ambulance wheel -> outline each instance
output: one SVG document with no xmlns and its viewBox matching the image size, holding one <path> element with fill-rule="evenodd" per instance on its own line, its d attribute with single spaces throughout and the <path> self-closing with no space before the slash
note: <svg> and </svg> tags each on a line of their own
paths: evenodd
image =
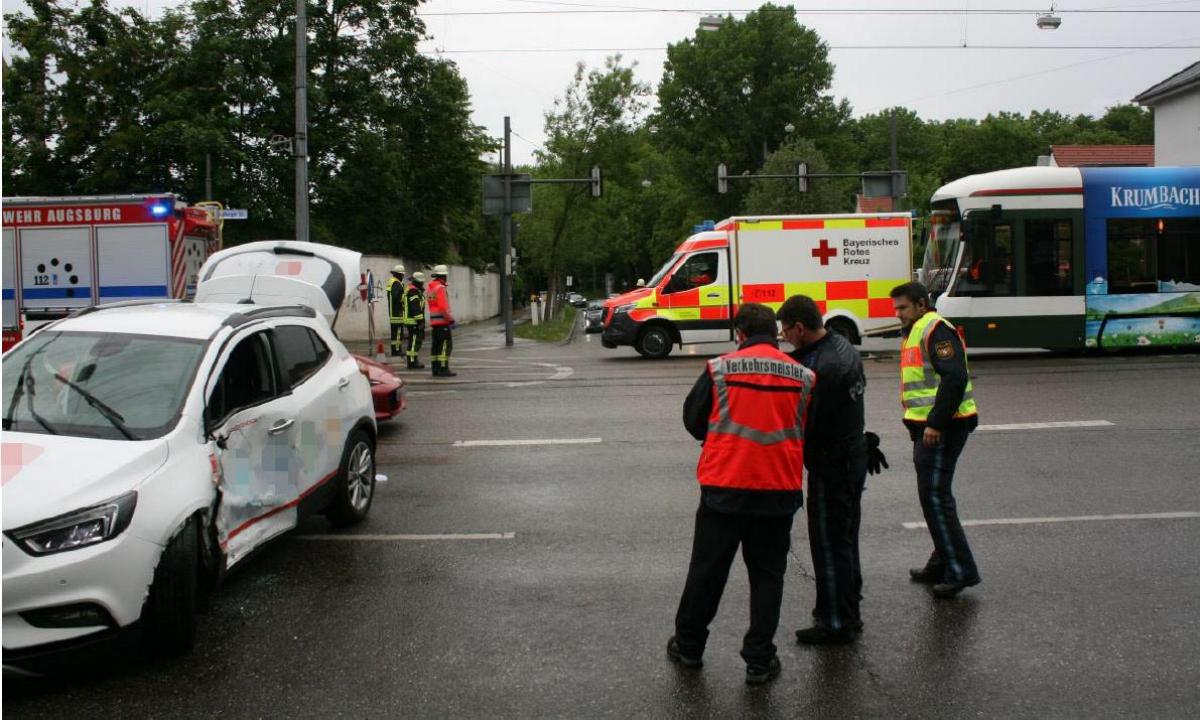
<svg viewBox="0 0 1200 720">
<path fill-rule="evenodd" d="M 844 318 L 834 318 L 826 323 L 827 330 L 831 331 L 843 336 L 852 344 L 857 345 L 861 343 L 861 339 L 854 324 L 850 321 Z"/>
<path fill-rule="evenodd" d="M 672 348 L 672 339 L 668 329 L 660 325 L 651 325 L 643 330 L 638 339 L 636 347 L 638 352 L 645 357 L 653 359 L 661 359 L 668 356 Z"/>
</svg>

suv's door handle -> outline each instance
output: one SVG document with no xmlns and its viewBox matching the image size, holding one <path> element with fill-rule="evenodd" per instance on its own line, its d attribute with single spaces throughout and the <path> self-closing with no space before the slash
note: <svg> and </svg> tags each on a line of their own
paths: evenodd
<svg viewBox="0 0 1200 720">
<path fill-rule="evenodd" d="M 339 390 L 345 389 L 350 383 L 350 377 L 344 377 L 339 380 L 337 386 Z"/>
<path fill-rule="evenodd" d="M 294 424 L 294 419 L 286 419 L 278 422 L 267 431 L 271 435 L 277 435 L 283 432 L 289 428 Z"/>
</svg>

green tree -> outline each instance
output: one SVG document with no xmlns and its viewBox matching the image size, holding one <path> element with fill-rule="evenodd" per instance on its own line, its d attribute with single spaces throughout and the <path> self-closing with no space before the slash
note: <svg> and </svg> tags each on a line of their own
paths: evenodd
<svg viewBox="0 0 1200 720">
<path fill-rule="evenodd" d="M 728 16 L 718 31 L 697 31 L 695 36 L 669 46 L 658 94 L 659 108 L 653 120 L 659 141 L 672 160 L 676 171 L 700 207 L 717 216 L 733 214 L 740 205 L 747 188 L 734 184 L 727 195 L 717 195 L 714 173 L 718 164 L 724 162 L 733 174 L 760 169 L 770 152 L 780 147 L 788 133 L 788 125 L 797 136 L 811 138 L 820 146 L 838 134 L 849 118 L 849 105 L 835 102 L 828 92 L 833 76 L 833 65 L 828 59 L 828 49 L 815 32 L 796 23 L 794 8 L 766 4 L 740 21 Z"/>
<path fill-rule="evenodd" d="M 849 182 L 841 179 L 818 179 L 809 180 L 807 193 L 799 193 L 797 180 L 781 179 L 753 181 L 746 195 L 741 213 L 747 215 L 792 214 L 812 214 L 850 211 L 853 207 L 853 193 L 858 184 L 854 179 Z M 824 173 L 830 170 L 824 155 L 810 139 L 796 138 L 788 141 L 769 157 L 763 169 L 765 174 L 796 174 L 798 163 L 805 162 L 809 173 Z"/>
</svg>

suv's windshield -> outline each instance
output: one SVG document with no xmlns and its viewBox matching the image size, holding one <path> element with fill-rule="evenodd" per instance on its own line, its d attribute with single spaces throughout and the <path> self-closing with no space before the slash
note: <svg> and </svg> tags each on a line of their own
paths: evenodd
<svg viewBox="0 0 1200 720">
<path fill-rule="evenodd" d="M 932 299 L 946 291 L 952 276 L 952 267 L 958 250 L 960 238 L 960 223 L 956 212 L 948 212 L 935 209 L 930 218 L 930 231 L 924 254 L 922 278 L 930 293 Z"/>
<path fill-rule="evenodd" d="M 206 345 L 205 341 L 113 333 L 78 333 L 46 331 L 35 335 L 3 358 L 2 428 L 11 431 L 118 439 L 149 439 L 161 436 L 174 426 Z"/>
</svg>

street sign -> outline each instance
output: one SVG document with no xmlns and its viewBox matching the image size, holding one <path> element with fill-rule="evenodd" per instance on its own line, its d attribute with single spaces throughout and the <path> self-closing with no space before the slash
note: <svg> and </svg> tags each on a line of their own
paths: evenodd
<svg viewBox="0 0 1200 720">
<path fill-rule="evenodd" d="M 221 210 L 221 217 L 226 220 L 244 220 L 248 219 L 248 209 L 225 208 Z"/>
<path fill-rule="evenodd" d="M 504 205 L 504 175 L 483 175 L 483 210 L 485 215 L 502 214 L 506 211 Z M 532 211 L 531 174 L 513 174 L 511 182 L 511 195 L 512 205 L 509 212 L 518 213 L 527 213 Z"/>
</svg>

